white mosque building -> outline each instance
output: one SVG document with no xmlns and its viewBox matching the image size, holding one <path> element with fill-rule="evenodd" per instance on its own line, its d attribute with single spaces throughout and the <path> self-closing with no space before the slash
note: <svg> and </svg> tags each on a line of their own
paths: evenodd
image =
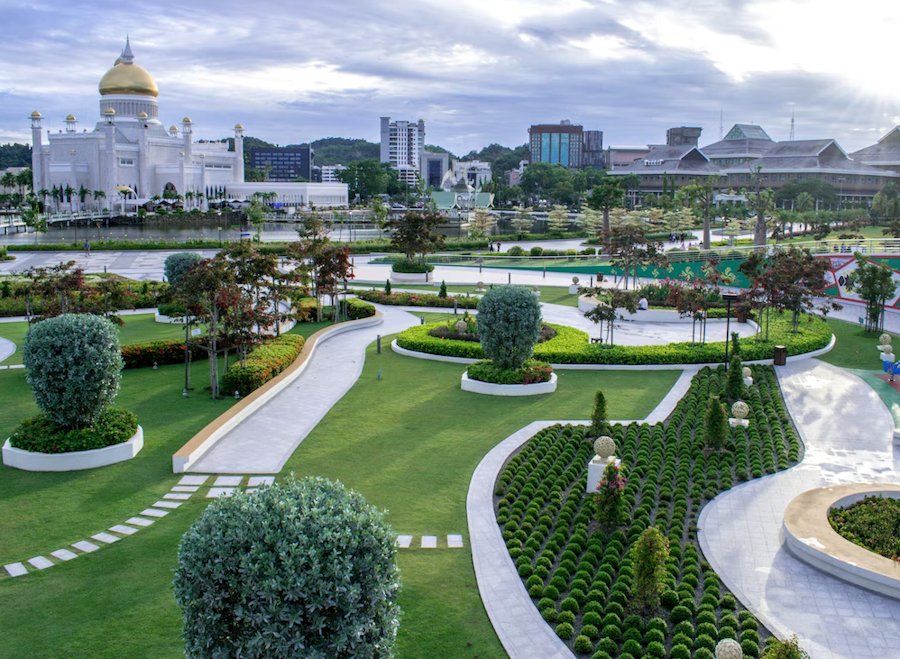
<svg viewBox="0 0 900 659">
<path fill-rule="evenodd" d="M 111 69 L 104 74 L 99 83 L 99 105 L 100 119 L 92 129 L 79 130 L 76 116 L 69 114 L 65 120 L 65 129 L 54 133 L 48 130 L 44 138 L 41 112 L 31 113 L 33 187 L 34 191 L 60 189 L 103 191 L 95 203 L 107 208 L 144 203 L 155 197 L 164 198 L 179 195 L 200 208 L 213 199 L 246 199 L 256 192 L 269 193 L 268 198 L 285 207 L 346 207 L 348 202 L 347 185 L 342 183 L 244 183 L 243 139 L 244 129 L 240 123 L 234 126 L 235 151 L 229 151 L 226 142 L 194 142 L 193 123 L 188 116 L 166 129 L 159 117 L 158 88 L 152 76 L 136 62 L 128 39 L 125 47 Z M 75 193 L 74 203 L 82 200 Z"/>
</svg>

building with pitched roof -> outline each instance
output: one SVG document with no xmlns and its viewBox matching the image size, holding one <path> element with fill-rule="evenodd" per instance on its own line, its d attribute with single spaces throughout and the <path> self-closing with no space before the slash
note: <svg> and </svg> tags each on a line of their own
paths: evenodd
<svg viewBox="0 0 900 659">
<path fill-rule="evenodd" d="M 850 154 L 853 159 L 865 165 L 896 172 L 900 172 L 900 126 L 896 126 L 886 134 L 875 144 Z"/>
</svg>

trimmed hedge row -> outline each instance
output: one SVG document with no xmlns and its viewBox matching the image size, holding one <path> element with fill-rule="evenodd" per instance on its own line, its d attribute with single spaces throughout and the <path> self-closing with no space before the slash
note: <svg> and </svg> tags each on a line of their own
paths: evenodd
<svg viewBox="0 0 900 659">
<path fill-rule="evenodd" d="M 356 320 L 373 316 L 376 311 L 375 307 L 364 301 L 353 298 L 348 298 L 340 303 L 345 306 L 344 309 L 349 320 Z"/>
<path fill-rule="evenodd" d="M 468 309 L 477 308 L 480 297 L 455 296 L 441 297 L 433 293 L 425 293 L 393 292 L 388 294 L 380 290 L 362 290 L 356 292 L 357 298 L 371 302 L 388 305 L 413 306 L 453 308 L 455 300 L 457 308 Z"/>
<path fill-rule="evenodd" d="M 549 364 L 535 360 L 529 358 L 520 369 L 512 369 L 500 368 L 490 361 L 478 362 L 469 366 L 467 373 L 470 379 L 489 383 L 506 385 L 519 384 L 529 384 L 547 382 L 551 379 L 553 371 Z"/>
<path fill-rule="evenodd" d="M 612 364 L 631 365 L 654 364 L 708 363 L 723 362 L 726 342 L 713 342 L 704 344 L 678 343 L 638 346 L 591 344 L 587 333 L 571 327 L 552 325 L 558 332 L 554 338 L 535 346 L 534 358 L 550 363 L 561 364 Z M 788 314 L 778 316 L 773 314 L 768 342 L 760 338 L 741 340 L 741 357 L 748 361 L 772 358 L 775 345 L 786 345 L 788 355 L 798 355 L 826 347 L 832 338 L 831 330 L 823 320 L 808 315 L 796 334 L 791 331 L 791 320 Z M 396 337 L 399 347 L 414 351 L 463 358 L 484 359 L 480 344 L 458 340 L 437 338 L 429 335 L 429 331 L 441 323 L 434 323 L 409 328 Z"/>
<path fill-rule="evenodd" d="M 10 437 L 11 446 L 23 450 L 51 454 L 97 449 L 124 442 L 136 434 L 138 422 L 137 416 L 127 409 L 111 406 L 104 409 L 89 427 L 74 429 L 61 427 L 42 413 L 23 421 Z"/>
<path fill-rule="evenodd" d="M 302 350 L 305 340 L 302 336 L 289 334 L 285 334 L 269 342 L 260 345 L 253 349 L 244 361 L 243 366 L 239 361 L 232 364 L 222 379 L 222 391 L 228 393 L 237 391 L 242 395 L 246 395 L 264 384 L 283 371 L 295 360 Z"/>
<path fill-rule="evenodd" d="M 185 341 L 177 339 L 146 342 L 127 345 L 122 345 L 121 350 L 125 369 L 147 367 L 153 366 L 154 362 L 159 365 L 182 363 L 184 359 Z M 194 351 L 192 359 L 206 358 L 206 350 Z"/>
</svg>

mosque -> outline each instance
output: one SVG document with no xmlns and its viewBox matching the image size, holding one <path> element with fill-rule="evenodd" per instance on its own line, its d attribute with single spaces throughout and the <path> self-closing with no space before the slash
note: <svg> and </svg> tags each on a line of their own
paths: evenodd
<svg viewBox="0 0 900 659">
<path fill-rule="evenodd" d="M 268 199 L 286 207 L 341 207 L 347 205 L 347 185 L 339 183 L 244 183 L 243 126 L 239 123 L 234 126 L 234 151 L 229 151 L 227 143 L 212 141 L 195 142 L 193 138 L 194 124 L 188 116 L 166 129 L 159 117 L 158 87 L 150 73 L 136 63 L 128 38 L 123 51 L 99 82 L 99 120 L 92 129 L 78 130 L 78 120 L 72 113 L 65 118 L 65 130 L 43 133 L 42 116 L 37 110 L 31 114 L 33 187 L 34 191 L 70 188 L 76 192 L 74 203 L 85 203 L 84 197 L 93 198 L 96 206 L 108 208 L 121 204 L 140 205 L 156 197 L 161 199 L 179 196 L 188 204 L 203 208 L 213 199 L 248 199 L 254 192 L 268 193 Z"/>
</svg>

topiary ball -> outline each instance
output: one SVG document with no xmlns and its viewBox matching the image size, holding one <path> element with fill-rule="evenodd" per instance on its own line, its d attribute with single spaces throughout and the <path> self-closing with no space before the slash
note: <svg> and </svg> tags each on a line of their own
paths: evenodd
<svg viewBox="0 0 900 659">
<path fill-rule="evenodd" d="M 46 416 L 59 425 L 68 428 L 81 428 L 90 425 L 113 400 L 118 392 L 120 383 L 120 372 L 123 366 L 117 329 L 112 322 L 100 316 L 85 314 L 67 314 L 36 323 L 30 327 L 25 339 L 23 361 L 28 370 L 27 381 L 31 386 L 36 403 Z"/>
<path fill-rule="evenodd" d="M 527 288 L 519 286 L 503 286 L 489 290 L 478 303 L 478 332 L 481 345 L 485 355 L 501 368 L 510 369 L 519 369 L 532 354 L 534 346 L 540 334 L 541 318 L 540 305 L 535 295 Z"/>
<path fill-rule="evenodd" d="M 381 513 L 340 483 L 320 478 L 309 478 L 298 481 L 291 479 L 253 493 L 215 500 L 181 538 L 174 584 L 175 597 L 183 613 L 185 652 L 188 657 L 229 656 L 392 656 L 398 624 L 397 594 L 400 579 L 395 562 L 394 536 Z"/>
</svg>

